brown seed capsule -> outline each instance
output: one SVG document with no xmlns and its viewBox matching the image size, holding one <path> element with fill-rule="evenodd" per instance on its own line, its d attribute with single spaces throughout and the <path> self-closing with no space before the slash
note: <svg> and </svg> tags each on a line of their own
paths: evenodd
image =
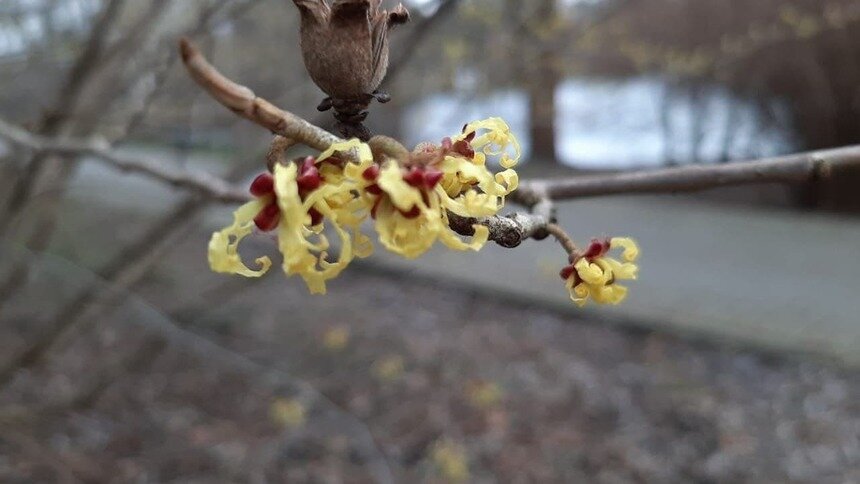
<svg viewBox="0 0 860 484">
<path fill-rule="evenodd" d="M 393 26 L 407 22 L 410 17 L 403 4 L 390 11 L 381 8 L 381 0 L 293 0 L 301 14 L 301 47 L 305 65 L 314 83 L 329 96 L 317 108 L 322 111 L 333 108 L 340 132 L 346 138 L 356 137 L 366 142 L 372 134 L 362 124 L 367 115 L 367 108 L 374 98 L 383 103 L 390 99 L 389 95 L 377 91 L 388 69 L 389 46 L 388 32 Z"/>
<path fill-rule="evenodd" d="M 381 8 L 381 0 L 335 0 L 329 4 L 329 0 L 293 0 L 301 13 L 301 48 L 306 68 L 316 85 L 334 100 L 353 100 L 362 99 L 367 101 L 383 80 L 388 68 L 389 45 L 388 32 L 393 26 L 407 22 L 409 18 L 408 11 L 401 4 L 390 12 Z"/>
</svg>

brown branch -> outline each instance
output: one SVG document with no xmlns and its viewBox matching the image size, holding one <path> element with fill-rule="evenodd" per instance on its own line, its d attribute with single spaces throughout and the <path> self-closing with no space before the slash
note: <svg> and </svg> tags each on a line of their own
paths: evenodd
<svg viewBox="0 0 860 484">
<path fill-rule="evenodd" d="M 521 189 L 526 193 L 537 191 L 544 193 L 552 200 L 565 200 L 579 198 L 624 194 L 667 193 L 690 192 L 728 186 L 765 183 L 797 184 L 831 178 L 837 171 L 847 168 L 860 168 L 860 145 L 848 147 L 717 165 L 702 165 L 637 172 L 564 178 L 559 180 L 535 180 L 523 182 Z"/>
<path fill-rule="evenodd" d="M 171 185 L 199 192 L 214 200 L 230 203 L 244 202 L 250 198 L 247 192 L 236 187 L 220 178 L 201 171 L 177 170 L 151 159 L 119 153 L 111 149 L 107 144 L 96 141 L 53 139 L 36 135 L 12 125 L 0 118 L 0 137 L 43 154 L 71 155 L 75 157 L 91 156 L 119 170 L 139 173 Z"/>
<path fill-rule="evenodd" d="M 560 226 L 554 223 L 551 223 L 546 226 L 546 230 L 555 238 L 572 260 L 578 252 L 578 249 L 575 243 L 568 233 Z"/>
<path fill-rule="evenodd" d="M 336 136 L 287 111 L 282 110 L 266 100 L 256 96 L 252 90 L 236 83 L 225 77 L 210 64 L 190 40 L 183 38 L 180 42 L 180 49 L 183 60 L 192 78 L 214 98 L 223 105 L 235 113 L 267 129 L 273 133 L 299 142 L 317 150 L 323 151 L 333 144 L 342 140 Z"/>
<path fill-rule="evenodd" d="M 545 231 L 549 220 L 543 215 L 523 213 L 515 213 L 505 216 L 498 216 L 478 218 L 463 217 L 449 212 L 449 227 L 460 235 L 469 236 L 475 235 L 473 225 L 477 224 L 485 226 L 489 229 L 489 240 L 496 242 L 500 246 L 508 248 L 515 248 L 527 239 L 532 238 L 540 239 L 539 235 Z"/>
</svg>

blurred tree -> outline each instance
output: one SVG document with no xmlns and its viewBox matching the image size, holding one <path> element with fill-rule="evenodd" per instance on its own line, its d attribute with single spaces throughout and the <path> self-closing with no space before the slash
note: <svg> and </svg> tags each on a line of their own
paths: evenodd
<svg viewBox="0 0 860 484">
<path fill-rule="evenodd" d="M 522 34 L 517 43 L 521 48 L 517 60 L 523 64 L 519 68 L 529 99 L 529 131 L 532 144 L 531 161 L 543 163 L 555 163 L 557 159 L 556 152 L 556 90 L 562 79 L 558 54 L 558 42 L 560 15 L 557 0 L 538 0 L 532 4 L 515 0 L 508 0 L 510 5 L 509 9 L 531 5 L 533 9 L 526 18 L 520 18 L 521 25 L 517 28 Z"/>
<path fill-rule="evenodd" d="M 856 0 L 835 0 L 824 3 L 817 0 L 729 0 L 721 2 L 704 2 L 693 0 L 631 0 L 626 8 L 615 11 L 610 21 L 590 32 L 587 41 L 578 43 L 576 48 L 589 54 L 586 71 L 594 75 L 625 76 L 652 73 L 673 79 L 694 96 L 700 86 L 719 85 L 741 97 L 754 100 L 765 120 L 775 118 L 774 106 L 786 106 L 789 117 L 788 128 L 792 129 L 799 148 L 816 149 L 860 143 L 860 52 L 856 47 L 860 39 L 860 3 Z M 808 203 L 860 208 L 860 198 L 854 191 L 833 186 L 819 187 L 818 193 L 805 195 Z M 840 178 L 840 183 L 854 185 L 860 181 L 860 176 Z"/>
</svg>

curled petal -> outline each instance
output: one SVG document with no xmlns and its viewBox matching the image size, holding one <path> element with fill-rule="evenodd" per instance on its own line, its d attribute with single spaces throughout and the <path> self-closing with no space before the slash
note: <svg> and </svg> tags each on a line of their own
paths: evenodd
<svg viewBox="0 0 860 484">
<path fill-rule="evenodd" d="M 464 139 L 469 133 L 474 133 L 480 130 L 486 130 L 486 132 L 476 137 L 471 143 L 472 147 L 477 151 L 482 151 L 485 155 L 497 156 L 501 155 L 500 163 L 503 168 L 512 168 L 517 164 L 521 155 L 521 149 L 519 143 L 516 138 L 511 132 L 510 127 L 500 118 L 489 118 L 484 120 L 471 123 L 467 125 L 463 134 L 456 139 Z M 514 151 L 513 159 L 506 154 L 509 147 Z"/>
<path fill-rule="evenodd" d="M 513 169 L 508 169 L 495 175 L 496 182 L 500 185 L 504 185 L 506 191 L 505 195 L 510 194 L 518 188 L 519 182 L 518 174 Z"/>
<path fill-rule="evenodd" d="M 638 266 L 632 263 L 628 262 L 623 263 L 611 258 L 603 258 L 606 264 L 610 269 L 615 279 L 622 280 L 636 280 L 638 277 Z"/>
<path fill-rule="evenodd" d="M 271 266 L 271 260 L 267 257 L 259 257 L 255 262 L 260 266 L 260 270 L 252 270 L 243 263 L 238 252 L 238 246 L 241 241 L 254 230 L 253 218 L 270 202 L 270 197 L 252 201 L 242 206 L 235 211 L 233 225 L 213 234 L 210 240 L 208 248 L 208 259 L 211 270 L 220 273 L 238 274 L 247 277 L 259 277 L 265 274 Z"/>
<path fill-rule="evenodd" d="M 390 251 L 409 259 L 413 259 L 422 255 L 432 246 L 439 234 L 441 223 L 441 217 L 439 213 L 435 213 L 423 206 L 419 206 L 420 213 L 418 217 L 412 218 L 404 217 L 399 209 L 387 197 L 380 202 L 377 212 L 375 227 L 381 244 Z"/>
<path fill-rule="evenodd" d="M 325 281 L 335 278 L 349 265 L 353 258 L 353 250 L 351 238 L 347 232 L 337 223 L 333 221 L 332 225 L 340 240 L 340 252 L 337 260 L 333 262 L 327 261 L 327 255 L 324 251 L 318 259 L 321 270 L 310 271 L 302 274 L 303 278 L 313 293 L 325 294 Z M 330 220 L 334 220 L 336 214 L 325 205 L 319 205 L 317 206 L 321 213 Z"/>
<path fill-rule="evenodd" d="M 588 286 L 584 283 L 582 283 L 575 285 L 575 278 L 571 277 L 567 279 L 566 284 L 567 289 L 570 295 L 570 299 L 578 306 L 581 307 L 585 306 L 588 300 L 590 293 Z"/>
<path fill-rule="evenodd" d="M 633 262 L 637 260 L 639 256 L 639 250 L 638 246 L 634 240 L 630 238 L 625 238 L 618 237 L 610 239 L 610 248 L 623 248 L 622 257 L 628 262 Z"/>
<path fill-rule="evenodd" d="M 339 188 L 334 186 L 325 186 L 311 193 L 303 203 L 299 194 L 296 179 L 297 168 L 294 163 L 287 166 L 279 165 L 275 167 L 275 189 L 282 218 L 278 233 L 278 241 L 279 249 L 283 256 L 283 269 L 287 275 L 298 274 L 303 278 L 312 294 L 326 294 L 325 282 L 337 276 L 348 264 L 352 259 L 351 237 L 336 223 L 337 215 L 325 201 L 325 195 Z M 322 225 L 311 230 L 306 227 L 310 208 L 318 210 L 333 226 L 341 241 L 339 257 L 334 263 L 327 261 L 328 241 L 322 233 Z M 316 233 L 320 242 L 314 243 L 308 239 Z"/>
<path fill-rule="evenodd" d="M 366 258 L 372 255 L 374 250 L 373 244 L 371 239 L 360 231 L 359 227 L 352 227 L 353 230 L 354 246 L 353 250 L 356 257 L 362 258 Z"/>
<path fill-rule="evenodd" d="M 499 198 L 474 191 L 469 191 L 455 198 L 451 198 L 445 189 L 441 186 L 437 186 L 435 192 L 438 196 L 443 208 L 461 216 L 468 217 L 482 217 L 495 215 L 499 209 L 498 199 Z"/>
<path fill-rule="evenodd" d="M 626 298 L 628 291 L 626 287 L 616 284 L 606 286 L 594 287 L 591 288 L 591 294 L 595 301 L 600 304 L 604 304 L 617 305 L 624 301 Z"/>
<path fill-rule="evenodd" d="M 575 268 L 582 280 L 591 285 L 605 285 L 610 278 L 610 274 L 608 274 L 598 265 L 593 263 L 589 263 L 586 259 L 582 258 L 575 264 Z"/>
</svg>

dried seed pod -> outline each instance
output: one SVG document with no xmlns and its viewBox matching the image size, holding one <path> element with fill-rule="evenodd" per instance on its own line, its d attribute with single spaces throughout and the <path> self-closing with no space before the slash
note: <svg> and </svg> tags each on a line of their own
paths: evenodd
<svg viewBox="0 0 860 484">
<path fill-rule="evenodd" d="M 359 127 L 367 114 L 365 110 L 374 98 L 384 102 L 388 99 L 386 94 L 376 92 L 388 69 L 389 47 L 388 32 L 393 26 L 407 22 L 410 17 L 403 4 L 390 11 L 381 8 L 381 0 L 334 0 L 330 5 L 328 0 L 293 0 L 301 14 L 301 47 L 305 65 L 314 83 L 328 96 L 318 108 L 323 111 L 334 107 L 336 118 L 344 125 Z M 370 133 L 358 133 L 366 136 L 357 136 L 366 140 Z"/>
</svg>

